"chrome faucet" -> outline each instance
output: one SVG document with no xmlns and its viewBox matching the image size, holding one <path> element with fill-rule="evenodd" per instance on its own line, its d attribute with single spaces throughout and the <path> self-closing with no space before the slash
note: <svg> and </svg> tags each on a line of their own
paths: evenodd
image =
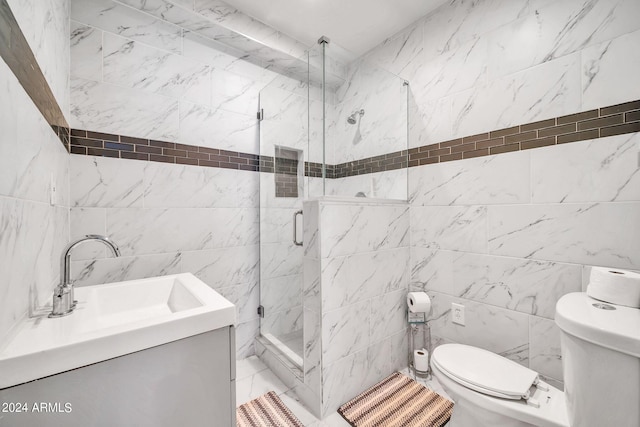
<svg viewBox="0 0 640 427">
<path fill-rule="evenodd" d="M 71 251 L 82 243 L 90 241 L 98 241 L 104 244 L 111 249 L 115 257 L 120 256 L 120 251 L 117 245 L 106 236 L 96 235 L 86 235 L 86 236 L 68 244 L 63 251 L 61 259 L 61 271 L 60 284 L 55 288 L 53 296 L 53 309 L 49 316 L 50 318 L 66 316 L 72 313 L 77 303 L 74 299 L 73 283 L 70 278 L 70 261 Z"/>
</svg>

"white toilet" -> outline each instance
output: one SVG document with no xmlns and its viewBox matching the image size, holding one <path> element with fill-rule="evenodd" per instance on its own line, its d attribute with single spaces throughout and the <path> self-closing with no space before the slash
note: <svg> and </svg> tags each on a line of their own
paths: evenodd
<svg viewBox="0 0 640 427">
<path fill-rule="evenodd" d="M 497 354 L 475 347 L 458 344 L 442 344 L 433 351 L 431 362 L 433 373 L 455 403 L 449 427 L 523 427 L 527 426 L 590 427 L 640 427 L 640 309 L 601 303 L 583 293 L 572 293 L 562 297 L 556 305 L 556 323 L 561 329 L 561 345 L 563 362 L 565 393 L 540 380 L 537 373 Z"/>
</svg>

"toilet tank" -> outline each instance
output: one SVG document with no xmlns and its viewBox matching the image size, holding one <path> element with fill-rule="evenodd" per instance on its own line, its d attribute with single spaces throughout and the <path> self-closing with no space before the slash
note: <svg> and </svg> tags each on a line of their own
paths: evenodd
<svg viewBox="0 0 640 427">
<path fill-rule="evenodd" d="M 561 345 L 565 395 L 571 427 L 615 426 L 620 427 L 640 427 L 640 309 L 606 304 L 591 298 L 584 293 L 572 293 L 563 296 L 557 303 L 555 320 L 561 331 Z"/>
</svg>

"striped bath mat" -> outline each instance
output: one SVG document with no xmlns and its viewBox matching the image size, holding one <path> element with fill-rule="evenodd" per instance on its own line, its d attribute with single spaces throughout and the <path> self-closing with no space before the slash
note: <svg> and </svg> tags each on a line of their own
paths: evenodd
<svg viewBox="0 0 640 427">
<path fill-rule="evenodd" d="M 337 410 L 352 427 L 440 427 L 447 423 L 451 415 L 453 403 L 401 373 L 396 372 L 345 404 Z"/>
<path fill-rule="evenodd" d="M 296 418 L 275 392 L 271 391 L 238 407 L 236 411 L 237 427 L 304 427 L 302 423 Z"/>
</svg>

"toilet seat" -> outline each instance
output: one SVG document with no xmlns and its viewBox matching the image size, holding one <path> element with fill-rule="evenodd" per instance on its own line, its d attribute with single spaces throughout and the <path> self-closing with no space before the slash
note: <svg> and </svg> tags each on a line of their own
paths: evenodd
<svg viewBox="0 0 640 427">
<path fill-rule="evenodd" d="M 462 344 L 445 344 L 436 348 L 432 355 L 432 362 L 450 379 L 468 388 L 490 396 L 516 400 L 529 398 L 529 391 L 532 386 L 538 384 L 539 379 L 537 373 L 510 360 L 486 350 Z"/>
</svg>

